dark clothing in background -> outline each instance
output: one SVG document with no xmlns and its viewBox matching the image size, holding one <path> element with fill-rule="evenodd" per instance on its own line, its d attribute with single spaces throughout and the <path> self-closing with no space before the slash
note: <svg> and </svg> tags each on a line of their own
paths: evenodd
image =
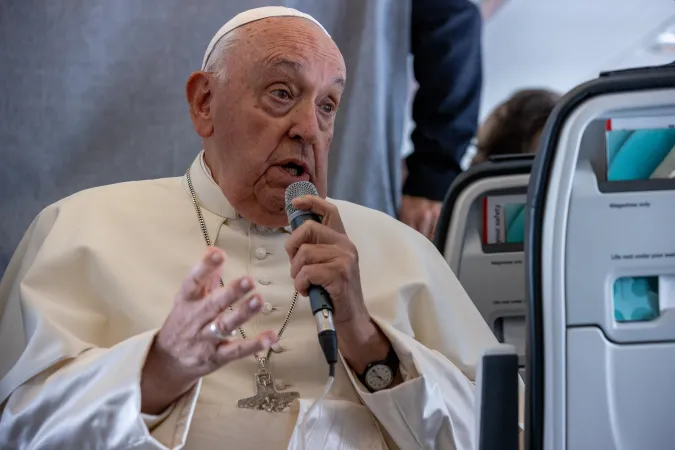
<svg viewBox="0 0 675 450">
<path fill-rule="evenodd" d="M 346 58 L 348 81 L 336 125 L 329 163 L 329 195 L 369 206 L 395 216 L 400 199 L 402 146 L 410 84 L 407 61 L 412 51 L 415 59 L 415 73 L 421 85 L 413 110 L 417 126 L 412 138 L 417 151 L 407 160 L 411 171 L 405 189 L 408 194 L 440 199 L 459 169 L 459 161 L 476 129 L 480 84 L 480 18 L 477 8 L 468 0 L 246 0 L 200 0 L 192 3 L 181 0 L 4 0 L 0 2 L 0 219 L 0 276 L 30 222 L 45 206 L 82 189 L 124 181 L 182 175 L 202 146 L 191 126 L 183 85 L 192 71 L 199 69 L 205 48 L 215 32 L 229 19 L 245 9 L 274 4 L 296 8 L 312 15 L 326 27 Z"/>
<path fill-rule="evenodd" d="M 482 80 L 481 32 L 482 22 L 478 8 L 467 0 L 412 0 L 411 48 L 414 58 L 414 73 L 419 85 L 413 104 L 413 119 L 417 125 L 411 136 L 415 151 L 406 160 L 409 174 L 403 189 L 404 194 L 442 201 L 452 181 L 461 170 L 460 162 L 477 130 Z"/>
</svg>

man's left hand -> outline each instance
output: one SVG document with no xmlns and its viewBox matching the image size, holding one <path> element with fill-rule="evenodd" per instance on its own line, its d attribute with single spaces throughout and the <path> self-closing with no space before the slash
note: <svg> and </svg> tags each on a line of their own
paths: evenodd
<svg viewBox="0 0 675 450">
<path fill-rule="evenodd" d="M 294 200 L 293 205 L 299 210 L 310 211 L 322 217 L 322 223 L 308 221 L 294 231 L 286 244 L 286 250 L 291 261 L 291 275 L 295 281 L 295 287 L 302 295 L 307 296 L 310 285 L 322 286 L 331 297 L 334 309 L 333 314 L 340 352 L 352 368 L 359 373 L 363 371 L 369 363 L 384 359 L 388 352 L 390 344 L 387 338 L 372 320 L 365 304 L 361 284 L 357 249 L 348 237 L 336 206 L 317 196 L 304 196 Z"/>
<path fill-rule="evenodd" d="M 408 225 L 427 237 L 430 240 L 434 238 L 436 225 L 441 212 L 442 202 L 435 201 L 424 198 L 404 195 L 399 213 L 399 217 L 402 222 Z"/>
<path fill-rule="evenodd" d="M 294 280 L 296 291 L 307 297 L 310 284 L 322 286 L 330 296 L 334 305 L 333 319 L 336 325 L 345 323 L 369 321 L 370 317 L 364 303 L 359 270 L 357 249 L 348 237 L 336 206 L 317 196 L 305 196 L 294 200 L 293 204 L 299 210 L 310 211 L 322 217 L 322 223 L 308 221 L 294 231 L 286 244 L 286 250 L 291 261 L 291 276 Z"/>
</svg>

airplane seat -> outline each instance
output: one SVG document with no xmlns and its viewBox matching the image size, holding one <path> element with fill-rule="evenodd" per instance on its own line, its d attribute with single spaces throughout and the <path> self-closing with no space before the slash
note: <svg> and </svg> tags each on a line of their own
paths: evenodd
<svg viewBox="0 0 675 450">
<path fill-rule="evenodd" d="M 499 342 L 513 345 L 517 351 L 522 376 L 525 364 L 525 319 L 526 313 L 524 259 L 523 248 L 526 193 L 533 155 L 501 155 L 472 167 L 457 177 L 446 195 L 436 229 L 435 244 L 494 333 Z"/>
<path fill-rule="evenodd" d="M 516 450 L 520 449 L 519 426 L 519 394 L 518 357 L 516 349 L 508 344 L 502 344 L 486 350 L 478 362 L 476 374 L 475 401 L 477 406 L 475 439 L 474 450 Z"/>
<path fill-rule="evenodd" d="M 575 88 L 561 100 L 547 122 L 531 174 L 528 195 L 525 249 L 528 306 L 525 447 L 532 450 L 596 449 L 671 449 L 675 440 L 675 388 L 675 240 L 673 236 L 675 212 L 675 68 L 671 65 L 600 74 L 599 78 Z"/>
</svg>

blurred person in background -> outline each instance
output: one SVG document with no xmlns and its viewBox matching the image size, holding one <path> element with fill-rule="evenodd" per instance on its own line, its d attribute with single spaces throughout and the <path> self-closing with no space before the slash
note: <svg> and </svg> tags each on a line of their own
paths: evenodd
<svg viewBox="0 0 675 450">
<path fill-rule="evenodd" d="M 480 35 L 481 21 L 477 8 L 468 0 L 348 0 L 334 1 L 296 0 L 203 0 L 186 3 L 180 0 L 118 0 L 112 3 L 100 0 L 3 1 L 0 17 L 4 45 L 0 45 L 0 105 L 12 105 L 0 124 L 0 147 L 3 163 L 0 167 L 0 208 L 5 215 L 0 227 L 0 275 L 4 270 L 29 221 L 45 206 L 82 189 L 109 183 L 179 175 L 193 159 L 193 150 L 198 143 L 186 117 L 182 90 L 177 88 L 199 63 L 200 43 L 208 40 L 224 19 L 249 8 L 274 5 L 296 7 L 319 19 L 342 50 L 351 80 L 343 99 L 330 154 L 329 195 L 396 215 L 401 204 L 401 158 L 410 88 L 409 57 L 414 54 L 416 79 L 421 87 L 415 98 L 414 119 L 417 124 L 413 137 L 415 152 L 407 159 L 411 174 L 402 190 L 406 196 L 399 214 L 404 221 L 426 234 L 429 227 L 421 218 L 435 210 L 459 168 L 458 162 L 476 128 L 481 79 Z"/>
<path fill-rule="evenodd" d="M 472 165 L 487 161 L 493 156 L 535 153 L 538 148 L 539 140 L 544 126 L 560 97 L 558 93 L 544 89 L 523 89 L 515 93 L 509 98 L 494 109 L 480 127 L 477 138 L 477 150 L 472 161 Z"/>
<path fill-rule="evenodd" d="M 482 22 L 478 8 L 469 0 L 416 0 L 412 2 L 411 31 L 411 51 L 414 58 L 414 73 L 418 86 L 413 103 L 412 116 L 415 126 L 411 138 L 414 152 L 405 159 L 405 176 L 398 218 L 428 237 L 432 238 L 444 197 L 451 183 L 461 171 L 460 163 L 477 129 L 478 116 L 482 83 L 481 33 Z"/>
</svg>

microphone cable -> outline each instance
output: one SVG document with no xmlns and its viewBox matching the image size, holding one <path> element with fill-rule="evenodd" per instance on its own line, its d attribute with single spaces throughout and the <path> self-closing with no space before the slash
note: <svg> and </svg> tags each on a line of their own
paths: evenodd
<svg viewBox="0 0 675 450">
<path fill-rule="evenodd" d="M 334 383 L 335 378 L 334 373 L 334 363 L 332 363 L 329 370 L 330 374 L 328 380 L 320 397 L 315 400 L 308 409 L 304 415 L 300 424 L 299 429 L 300 435 L 299 437 L 301 450 L 305 450 L 306 447 L 305 442 L 306 436 L 305 429 L 306 423 L 308 419 L 317 407 L 327 396 Z"/>
<path fill-rule="evenodd" d="M 310 286 L 309 293 L 310 305 L 312 309 L 312 313 L 317 323 L 318 337 L 319 343 L 329 367 L 329 375 L 322 394 L 308 407 L 299 425 L 299 441 L 301 450 L 306 450 L 305 441 L 306 437 L 305 428 L 308 419 L 316 409 L 321 402 L 325 400 L 335 382 L 335 368 L 338 358 L 338 349 L 337 336 L 332 318 L 333 305 L 329 295 L 321 286 Z M 289 219 L 289 224 L 293 230 L 298 229 L 306 220 L 321 222 L 321 218 L 310 212 L 297 210 L 292 203 L 294 199 L 304 195 L 310 195 L 319 196 L 315 186 L 310 182 L 295 182 L 288 187 L 285 194 L 286 212 Z"/>
</svg>

